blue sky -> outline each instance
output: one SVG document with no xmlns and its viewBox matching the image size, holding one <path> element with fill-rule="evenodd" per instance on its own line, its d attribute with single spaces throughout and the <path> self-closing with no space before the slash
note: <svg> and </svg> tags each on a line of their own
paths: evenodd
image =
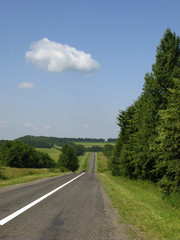
<svg viewBox="0 0 180 240">
<path fill-rule="evenodd" d="M 119 129 L 116 123 L 116 119 L 120 110 L 124 110 L 136 100 L 141 93 L 144 80 L 145 73 L 151 71 L 151 67 L 155 60 L 156 48 L 166 29 L 169 28 L 178 35 L 180 35 L 180 0 L 128 0 L 124 1 L 120 0 L 33 0 L 29 1 L 23 0 L 0 0 L 0 127 L 0 139 L 14 139 L 23 135 L 70 137 L 113 138 L 118 137 Z"/>
</svg>

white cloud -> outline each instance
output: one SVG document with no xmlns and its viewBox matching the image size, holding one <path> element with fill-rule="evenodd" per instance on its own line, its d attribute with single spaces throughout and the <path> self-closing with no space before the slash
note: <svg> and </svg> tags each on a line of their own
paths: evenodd
<svg viewBox="0 0 180 240">
<path fill-rule="evenodd" d="M 38 127 L 32 123 L 27 122 L 23 124 L 25 125 L 24 126 L 32 129 L 36 131 L 38 130 Z"/>
<path fill-rule="evenodd" d="M 49 129 L 52 128 L 48 125 L 44 125 L 44 126 L 45 129 Z"/>
<path fill-rule="evenodd" d="M 43 38 L 43 39 L 33 43 L 31 46 L 31 51 L 26 52 L 26 59 L 33 63 L 40 68 L 53 72 L 74 71 L 87 72 L 91 72 L 98 69 L 100 66 L 98 62 L 92 59 L 90 54 L 84 53 L 83 51 L 79 51 L 72 47 L 67 45 L 63 45 L 60 43 L 55 42 L 51 41 L 46 38 Z"/>
<path fill-rule="evenodd" d="M 35 85 L 33 84 L 35 83 L 23 82 L 21 83 L 17 86 L 19 90 L 20 89 L 29 88 L 34 88 Z"/>
<path fill-rule="evenodd" d="M 0 119 L 0 127 L 3 128 L 9 125 L 9 123 L 5 121 L 1 121 Z"/>
<path fill-rule="evenodd" d="M 85 123 L 83 124 L 83 128 L 89 128 L 89 124 Z"/>
</svg>

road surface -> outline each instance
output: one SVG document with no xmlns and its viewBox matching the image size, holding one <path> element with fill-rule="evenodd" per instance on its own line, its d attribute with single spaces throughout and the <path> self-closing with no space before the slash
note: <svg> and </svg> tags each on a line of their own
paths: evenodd
<svg viewBox="0 0 180 240">
<path fill-rule="evenodd" d="M 89 171 L 81 176 L 79 175 L 82 173 L 75 173 L 62 176 L 45 179 L 1 189 L 0 190 L 0 220 L 4 219 L 8 216 L 39 198 L 78 176 L 80 176 L 76 179 L 38 203 L 6 223 L 0 226 L 0 240 L 74 240 L 100 240 L 113 239 L 125 240 L 129 238 L 122 232 L 117 235 L 117 230 L 113 221 L 109 216 L 107 205 L 102 186 L 94 172 L 95 160 L 95 154 L 92 153 Z"/>
</svg>

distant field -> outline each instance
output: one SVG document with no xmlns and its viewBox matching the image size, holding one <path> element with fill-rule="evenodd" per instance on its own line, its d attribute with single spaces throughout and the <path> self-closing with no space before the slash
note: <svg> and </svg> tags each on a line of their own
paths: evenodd
<svg viewBox="0 0 180 240">
<path fill-rule="evenodd" d="M 58 161 L 59 156 L 61 152 L 61 151 L 55 148 L 36 148 L 36 150 L 41 152 L 46 153 L 56 162 Z"/>
<path fill-rule="evenodd" d="M 98 146 L 102 147 L 107 144 L 115 145 L 115 142 L 72 142 L 75 144 L 80 145 L 84 145 L 86 148 L 94 146 Z"/>
</svg>

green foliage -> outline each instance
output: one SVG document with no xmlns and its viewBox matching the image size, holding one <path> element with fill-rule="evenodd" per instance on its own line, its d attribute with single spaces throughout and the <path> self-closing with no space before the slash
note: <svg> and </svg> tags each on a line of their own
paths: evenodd
<svg viewBox="0 0 180 240">
<path fill-rule="evenodd" d="M 113 175 L 118 175 L 127 176 L 130 178 L 148 179 L 159 183 L 163 190 L 168 194 L 174 191 L 178 191 L 178 187 L 180 179 L 179 167 L 180 157 L 180 134 L 179 136 L 180 128 L 179 124 L 180 120 L 179 102 L 180 103 L 179 91 L 180 87 L 180 41 L 176 34 L 167 29 L 157 48 L 156 62 L 152 67 L 152 73 L 147 73 L 145 76 L 145 81 L 142 94 L 134 104 L 129 107 L 124 111 L 121 111 L 118 117 L 118 124 L 120 128 L 120 133 L 115 146 L 109 165 Z"/>
<path fill-rule="evenodd" d="M 106 146 L 105 144 L 102 150 L 105 156 L 109 159 L 112 153 L 113 147 L 114 146 L 110 144 L 106 144 Z"/>
<path fill-rule="evenodd" d="M 109 143 L 115 143 L 116 142 L 116 138 L 108 138 L 107 141 Z"/>
<path fill-rule="evenodd" d="M 159 114 L 161 121 L 157 128 L 158 134 L 152 147 L 153 152 L 153 156 L 156 160 L 156 165 L 155 172 L 160 181 L 159 183 L 163 190 L 167 193 L 175 191 L 179 191 L 180 181 L 180 81 L 176 79 L 174 82 L 176 86 L 170 90 L 171 94 L 169 98 L 169 103 L 167 109 L 159 111 Z"/>
<path fill-rule="evenodd" d="M 85 147 L 84 146 L 80 144 L 81 145 L 75 145 L 74 148 L 76 152 L 77 156 L 82 156 L 85 152 Z"/>
<path fill-rule="evenodd" d="M 100 146 L 94 146 L 90 147 L 87 147 L 86 150 L 88 152 L 98 152 L 102 151 L 102 147 Z"/>
<path fill-rule="evenodd" d="M 54 167 L 55 165 L 54 161 L 45 153 L 38 152 L 31 146 L 18 141 L 6 141 L 0 149 L 0 165 L 5 166 L 23 168 L 47 168 Z"/>
<path fill-rule="evenodd" d="M 5 140 L 0 140 L 0 147 L 7 141 Z"/>
<path fill-rule="evenodd" d="M 77 170 L 79 166 L 78 158 L 76 152 L 72 147 L 67 144 L 66 144 L 62 146 L 61 153 L 59 157 L 58 164 L 59 167 L 65 170 L 65 169 L 73 171 L 73 172 Z"/>
<path fill-rule="evenodd" d="M 65 138 L 50 137 L 38 136 L 39 137 L 33 136 L 28 135 L 17 139 L 15 140 L 20 141 L 21 141 L 30 145 L 37 148 L 51 148 L 55 145 L 60 146 L 69 142 L 69 140 Z"/>
<path fill-rule="evenodd" d="M 90 143 L 94 142 L 99 143 L 105 142 L 105 139 L 99 138 L 100 139 L 94 138 L 68 138 L 69 141 L 76 142 L 81 142 L 83 144 L 85 142 L 89 142 Z"/>
</svg>

